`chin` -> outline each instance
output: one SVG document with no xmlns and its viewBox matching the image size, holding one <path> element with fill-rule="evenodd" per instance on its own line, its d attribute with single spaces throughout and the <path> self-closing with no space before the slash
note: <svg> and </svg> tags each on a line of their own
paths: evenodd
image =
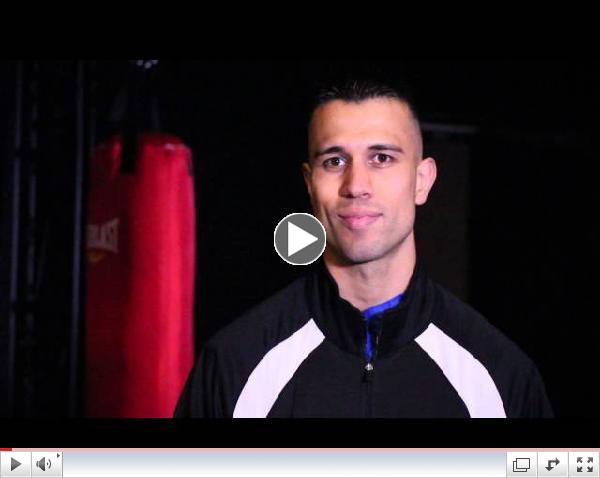
<svg viewBox="0 0 600 478">
<path fill-rule="evenodd" d="M 356 265 L 368 263 L 381 258 L 385 256 L 385 252 L 374 246 L 370 247 L 360 247 L 340 248 L 338 255 L 344 264 L 345 263 L 351 265 Z"/>
</svg>

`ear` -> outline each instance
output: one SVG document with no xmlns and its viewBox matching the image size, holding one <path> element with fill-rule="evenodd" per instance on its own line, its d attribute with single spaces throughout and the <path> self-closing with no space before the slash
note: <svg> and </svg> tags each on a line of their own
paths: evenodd
<svg viewBox="0 0 600 478">
<path fill-rule="evenodd" d="M 430 191 L 437 177 L 437 167 L 434 159 L 430 157 L 421 160 L 417 167 L 415 198 L 415 205 L 424 205 L 427 200 Z"/>
<path fill-rule="evenodd" d="M 309 162 L 307 161 L 302 164 L 302 167 L 304 179 L 307 189 L 309 195 L 312 199 L 312 191 L 311 178 L 312 168 Z"/>
</svg>

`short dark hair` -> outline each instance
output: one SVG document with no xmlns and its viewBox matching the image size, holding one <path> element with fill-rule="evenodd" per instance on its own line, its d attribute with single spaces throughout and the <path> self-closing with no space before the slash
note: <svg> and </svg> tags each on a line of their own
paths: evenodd
<svg viewBox="0 0 600 478">
<path fill-rule="evenodd" d="M 319 88 L 312 106 L 310 113 L 309 120 L 319 106 L 323 105 L 331 101 L 338 100 L 357 103 L 370 99 L 381 98 L 389 98 L 396 99 L 407 105 L 418 124 L 418 116 L 412 94 L 406 85 L 400 85 L 393 87 L 385 83 L 372 79 L 355 78 L 353 79 L 347 79 L 340 83 L 323 86 Z"/>
</svg>

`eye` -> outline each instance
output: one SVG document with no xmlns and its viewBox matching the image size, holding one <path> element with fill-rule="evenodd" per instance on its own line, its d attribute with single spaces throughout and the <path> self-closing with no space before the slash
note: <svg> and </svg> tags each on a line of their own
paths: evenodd
<svg viewBox="0 0 600 478">
<path fill-rule="evenodd" d="M 332 158 L 328 158 L 323 161 L 323 167 L 328 170 L 337 170 L 341 169 L 344 165 L 345 164 L 345 160 L 343 158 L 339 157 L 330 157 Z"/>
<path fill-rule="evenodd" d="M 381 153 L 378 153 L 373 156 L 372 161 L 373 164 L 378 167 L 382 167 L 386 166 L 390 164 L 394 161 L 393 157 L 389 155 Z"/>
</svg>

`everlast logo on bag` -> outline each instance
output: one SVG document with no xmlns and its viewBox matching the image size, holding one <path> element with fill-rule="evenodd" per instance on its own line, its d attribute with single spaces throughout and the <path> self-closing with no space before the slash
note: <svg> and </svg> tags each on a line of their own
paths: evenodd
<svg viewBox="0 0 600 478">
<path fill-rule="evenodd" d="M 88 260 L 93 263 L 100 261 L 105 256 L 106 252 L 118 253 L 118 237 L 119 219 L 117 218 L 103 224 L 89 224 L 87 227 L 87 240 Z"/>
</svg>

